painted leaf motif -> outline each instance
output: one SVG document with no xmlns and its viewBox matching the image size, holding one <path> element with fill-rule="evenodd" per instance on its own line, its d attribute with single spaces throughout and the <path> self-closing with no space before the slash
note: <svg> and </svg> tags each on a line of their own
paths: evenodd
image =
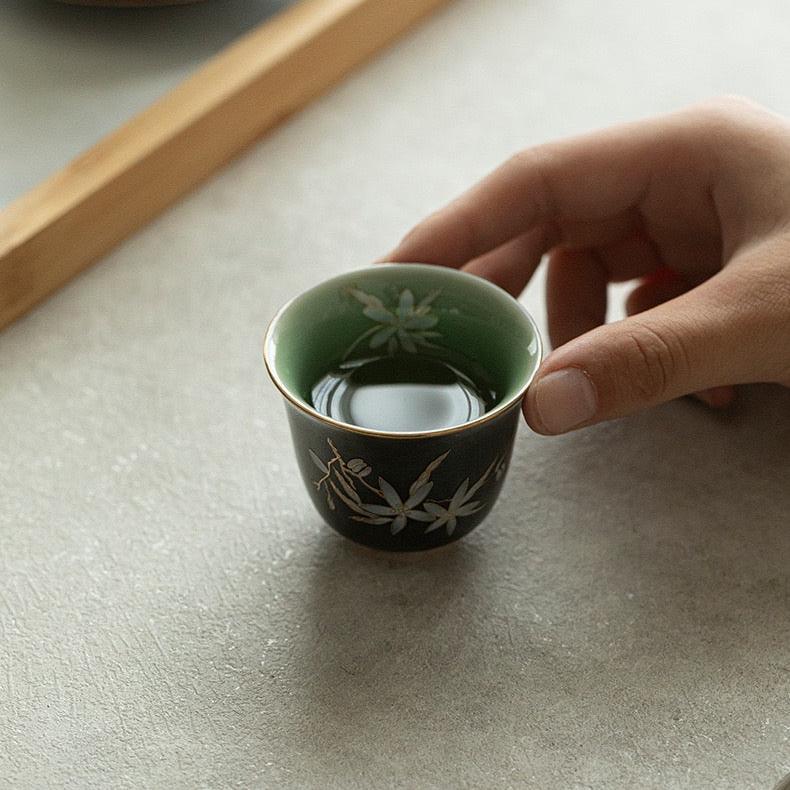
<svg viewBox="0 0 790 790">
<path fill-rule="evenodd" d="M 336 467 L 337 478 L 346 494 L 357 503 L 361 505 L 361 499 L 359 495 L 356 491 L 345 478 L 345 476 L 339 472 Z"/>
<path fill-rule="evenodd" d="M 499 455 L 494 458 L 477 481 L 472 486 L 468 477 L 461 482 L 451 499 L 438 501 L 427 499 L 434 487 L 431 476 L 450 454 L 449 450 L 432 460 L 412 484 L 404 501 L 394 486 L 378 475 L 378 489 L 366 482 L 361 482 L 361 478 L 372 474 L 372 467 L 362 458 L 344 459 L 329 437 L 326 441 L 335 456 L 327 463 L 309 447 L 308 452 L 312 462 L 325 476 L 313 482 L 317 489 L 324 491 L 327 507 L 336 511 L 336 497 L 352 512 L 346 515 L 352 520 L 373 526 L 389 525 L 392 535 L 400 533 L 411 521 L 426 524 L 425 534 L 446 526 L 447 535 L 452 535 L 457 528 L 459 520 L 482 510 L 485 505 L 483 500 L 473 498 L 486 482 L 507 465 L 507 456 Z M 384 501 L 380 504 L 363 502 L 356 486 L 360 483 Z M 396 327 L 396 333 L 390 339 L 396 341 L 401 332 Z"/>
<path fill-rule="evenodd" d="M 480 501 L 474 501 L 463 505 L 457 509 L 456 514 L 459 516 L 465 516 L 470 515 L 480 510 L 482 506 Z"/>
<path fill-rule="evenodd" d="M 392 355 L 397 351 L 397 342 L 394 336 L 389 339 L 387 349 L 389 354 Z"/>
<path fill-rule="evenodd" d="M 434 483 L 432 482 L 428 482 L 419 487 L 413 492 L 410 491 L 410 496 L 404 504 L 403 507 L 408 510 L 414 508 L 424 500 L 433 487 Z"/>
<path fill-rule="evenodd" d="M 450 512 L 456 511 L 459 506 L 464 502 L 466 495 L 469 482 L 469 478 L 466 478 L 457 490 L 452 499 L 448 508 Z"/>
<path fill-rule="evenodd" d="M 386 524 L 390 522 L 390 518 L 378 517 L 366 517 L 354 515 L 355 516 L 351 516 L 352 520 L 368 524 L 375 525 L 381 525 Z"/>
<path fill-rule="evenodd" d="M 383 307 L 365 307 L 362 312 L 365 316 L 378 323 L 391 324 L 395 323 L 397 319 L 391 312 Z"/>
<path fill-rule="evenodd" d="M 335 494 L 353 511 L 359 514 L 367 516 L 369 515 L 366 511 L 361 508 L 359 504 L 358 504 L 343 493 L 339 487 L 331 479 L 330 481 L 331 487 Z"/>
<path fill-rule="evenodd" d="M 396 511 L 391 506 L 363 503 L 362 508 L 368 512 L 377 515 L 383 515 L 394 516 Z"/>
<path fill-rule="evenodd" d="M 312 449 L 308 449 L 309 455 L 313 462 L 324 474 L 328 474 L 328 469 L 326 465 L 320 458 Z"/>
<path fill-rule="evenodd" d="M 403 318 L 412 312 L 414 305 L 414 296 L 410 289 L 406 289 L 401 292 L 399 300 L 398 309 L 397 307 L 399 317 Z"/>
<path fill-rule="evenodd" d="M 414 482 L 408 491 L 411 497 L 419 488 L 427 483 L 433 473 L 447 457 L 450 451 L 448 450 L 428 464 L 426 468 Z"/>
<path fill-rule="evenodd" d="M 391 534 L 395 535 L 402 531 L 406 525 L 407 520 L 405 514 L 400 514 L 392 521 L 391 528 Z"/>
<path fill-rule="evenodd" d="M 393 326 L 389 326 L 378 330 L 373 335 L 370 340 L 369 347 L 372 349 L 378 348 L 388 341 L 397 331 L 397 327 Z"/>
<path fill-rule="evenodd" d="M 430 522 L 434 521 L 434 515 L 424 511 L 416 510 L 410 510 L 405 512 L 409 519 L 422 522 Z"/>
<path fill-rule="evenodd" d="M 436 530 L 440 528 L 446 524 L 451 517 L 451 515 L 445 511 L 445 513 L 434 520 L 425 530 L 426 534 Z"/>
<path fill-rule="evenodd" d="M 400 509 L 403 505 L 402 501 L 393 486 L 381 477 L 379 477 L 378 480 L 380 488 L 385 499 L 392 508 L 396 509 Z"/>
<path fill-rule="evenodd" d="M 352 296 L 359 302 L 367 307 L 378 308 L 384 309 L 384 306 L 381 300 L 377 297 L 366 293 L 358 289 L 351 288 L 349 291 Z"/>
<path fill-rule="evenodd" d="M 403 320 L 402 325 L 405 329 L 416 330 L 425 330 L 430 329 L 437 325 L 438 321 L 438 317 L 431 315 L 413 315 Z"/>
<path fill-rule="evenodd" d="M 466 491 L 464 499 L 466 500 L 470 499 L 480 488 L 486 481 L 493 469 L 496 462 L 495 459 L 489 466 L 479 480 L 470 488 Z"/>
</svg>

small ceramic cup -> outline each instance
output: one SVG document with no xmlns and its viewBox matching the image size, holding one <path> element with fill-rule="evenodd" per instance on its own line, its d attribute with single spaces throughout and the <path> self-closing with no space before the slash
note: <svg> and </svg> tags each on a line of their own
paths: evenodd
<svg viewBox="0 0 790 790">
<path fill-rule="evenodd" d="M 520 404 L 541 360 L 542 344 L 534 321 L 519 303 L 500 288 L 483 279 L 450 268 L 417 264 L 380 264 L 326 280 L 291 301 L 272 320 L 264 341 L 264 362 L 273 381 L 284 397 L 299 468 L 313 503 L 324 520 L 339 533 L 362 545 L 390 551 L 412 551 L 436 548 L 466 535 L 486 517 L 499 493 L 507 471 L 520 414 Z M 327 372 L 350 365 L 348 361 L 396 354 L 401 359 L 428 349 L 430 354 L 460 356 L 484 368 L 497 398 L 487 412 L 460 424 L 418 431 L 384 430 L 363 427 L 324 415 L 313 406 L 313 389 Z"/>
</svg>

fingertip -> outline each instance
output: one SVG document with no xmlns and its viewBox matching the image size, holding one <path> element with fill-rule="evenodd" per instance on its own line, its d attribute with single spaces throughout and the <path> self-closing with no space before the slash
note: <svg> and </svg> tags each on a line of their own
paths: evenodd
<svg viewBox="0 0 790 790">
<path fill-rule="evenodd" d="M 736 395 L 735 388 L 731 386 L 720 386 L 701 391 L 693 394 L 695 398 L 710 408 L 717 410 L 721 410 L 726 408 L 731 405 L 734 400 Z"/>
<path fill-rule="evenodd" d="M 522 413 L 527 424 L 532 431 L 538 434 L 546 436 L 552 435 L 542 423 L 538 413 L 531 401 L 531 397 L 528 391 L 522 402 Z"/>
<path fill-rule="evenodd" d="M 400 239 L 396 245 L 390 252 L 374 261 L 374 263 L 416 262 L 420 262 L 421 258 L 419 254 L 420 249 L 419 234 L 421 227 L 427 221 L 422 221 L 424 222 L 414 226 Z"/>
<path fill-rule="evenodd" d="M 558 369 L 554 369 L 541 375 L 528 391 L 524 401 L 523 409 L 528 425 L 536 432 L 545 435 L 558 435 L 589 425 L 597 421 L 599 409 L 598 397 L 596 388 L 586 371 L 577 367 L 563 367 Z"/>
</svg>

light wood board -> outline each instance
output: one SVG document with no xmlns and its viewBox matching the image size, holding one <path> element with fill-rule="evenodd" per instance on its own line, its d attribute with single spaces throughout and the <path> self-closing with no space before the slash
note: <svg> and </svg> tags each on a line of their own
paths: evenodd
<svg viewBox="0 0 790 790">
<path fill-rule="evenodd" d="M 9 324 L 135 231 L 278 123 L 304 105 L 448 0 L 304 0 L 251 32 L 209 62 L 186 81 L 0 213 L 0 328 Z"/>
</svg>

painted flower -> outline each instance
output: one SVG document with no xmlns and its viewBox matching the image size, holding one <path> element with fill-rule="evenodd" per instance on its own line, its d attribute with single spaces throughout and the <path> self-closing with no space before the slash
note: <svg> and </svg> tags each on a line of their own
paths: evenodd
<svg viewBox="0 0 790 790">
<path fill-rule="evenodd" d="M 360 336 L 346 352 L 346 359 L 362 340 L 368 340 L 368 346 L 372 349 L 386 348 L 388 354 L 393 354 L 400 348 L 409 353 L 416 353 L 419 347 L 434 347 L 431 338 L 441 337 L 440 333 L 432 330 L 440 320 L 432 309 L 432 303 L 439 295 L 440 291 L 433 291 L 417 303 L 411 290 L 405 288 L 399 295 L 397 307 L 389 308 L 377 297 L 357 289 L 350 289 L 350 294 L 364 306 L 362 313 L 376 324 Z"/>
<path fill-rule="evenodd" d="M 482 505 L 480 501 L 470 501 L 486 477 L 470 488 L 468 478 L 463 481 L 446 507 L 434 502 L 425 502 L 424 507 L 434 520 L 425 532 L 431 532 L 446 525 L 448 535 L 452 535 L 457 525 L 457 518 L 470 515 L 481 509 Z"/>
<path fill-rule="evenodd" d="M 506 456 L 498 456 L 489 465 L 478 480 L 470 486 L 468 477 L 463 481 L 451 499 L 437 500 L 428 498 L 435 484 L 430 478 L 450 454 L 449 450 L 432 460 L 412 483 L 405 498 L 401 497 L 391 484 L 379 476 L 377 487 L 368 480 L 374 470 L 362 457 L 346 461 L 330 438 L 326 438 L 333 457 L 325 461 L 310 448 L 308 452 L 313 463 L 323 474 L 313 483 L 317 490 L 325 492 L 329 509 L 335 510 L 335 496 L 351 511 L 350 519 L 369 525 L 389 525 L 392 535 L 400 533 L 410 520 L 427 524 L 426 533 L 446 526 L 448 536 L 452 535 L 457 526 L 458 519 L 474 514 L 483 508 L 483 502 L 473 498 L 491 477 L 500 477 L 507 465 Z M 378 498 L 383 504 L 365 502 L 360 495 L 366 492 Z"/>
<path fill-rule="evenodd" d="M 410 492 L 410 495 L 404 502 L 391 484 L 379 476 L 379 488 L 388 505 L 380 505 L 363 503 L 361 507 L 373 516 L 370 523 L 382 524 L 389 523 L 392 535 L 399 533 L 406 525 L 408 519 L 425 522 L 433 521 L 434 516 L 424 511 L 416 509 L 425 499 L 433 486 L 433 482 L 426 482 Z"/>
</svg>

